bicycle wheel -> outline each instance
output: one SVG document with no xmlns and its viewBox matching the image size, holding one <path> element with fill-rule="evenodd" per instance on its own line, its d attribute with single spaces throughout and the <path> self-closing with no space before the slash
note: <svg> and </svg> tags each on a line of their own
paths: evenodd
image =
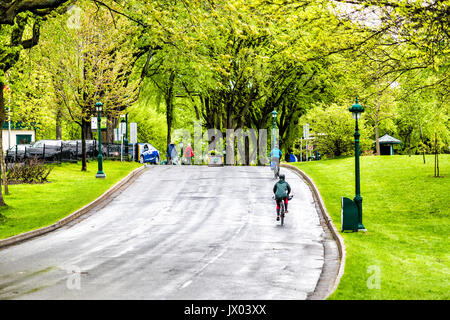
<svg viewBox="0 0 450 320">
<path fill-rule="evenodd" d="M 282 202 L 280 210 L 281 209 L 280 215 L 281 219 L 280 218 L 281 226 L 285 225 L 284 224 L 285 210 L 285 206 L 283 200 Z"/>
</svg>

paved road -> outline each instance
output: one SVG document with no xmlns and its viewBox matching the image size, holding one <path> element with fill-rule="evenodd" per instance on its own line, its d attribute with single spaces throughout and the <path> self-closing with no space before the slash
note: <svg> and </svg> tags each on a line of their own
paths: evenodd
<svg viewBox="0 0 450 320">
<path fill-rule="evenodd" d="M 38 238 L 0 250 L 0 299 L 250 299 L 304 299 L 315 289 L 324 263 L 323 232 L 309 189 L 295 173 L 282 168 L 295 194 L 283 227 L 275 220 L 274 204 L 271 195 L 274 180 L 268 167 L 220 167 L 152 166 L 131 185 L 100 208 L 93 210 L 82 220 Z"/>
</svg>

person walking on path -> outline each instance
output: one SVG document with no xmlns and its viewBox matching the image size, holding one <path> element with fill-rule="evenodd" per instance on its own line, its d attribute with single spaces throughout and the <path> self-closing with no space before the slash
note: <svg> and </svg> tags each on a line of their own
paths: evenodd
<svg viewBox="0 0 450 320">
<path fill-rule="evenodd" d="M 191 159 L 194 155 L 193 148 L 192 150 L 191 144 L 188 144 L 185 150 L 185 155 L 187 162 L 188 165 L 191 165 Z"/>
<path fill-rule="evenodd" d="M 177 164 L 178 158 L 178 152 L 174 143 L 175 142 L 171 142 L 168 146 L 167 153 L 167 164 Z"/>
</svg>

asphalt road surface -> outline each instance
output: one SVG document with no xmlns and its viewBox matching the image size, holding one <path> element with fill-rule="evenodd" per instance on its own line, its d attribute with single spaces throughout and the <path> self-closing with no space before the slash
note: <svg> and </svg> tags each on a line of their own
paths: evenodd
<svg viewBox="0 0 450 320">
<path fill-rule="evenodd" d="M 295 195 L 289 205 L 289 210 L 283 227 L 276 221 L 275 204 L 271 197 L 274 183 L 272 172 L 268 167 L 151 166 L 133 184 L 76 222 L 40 237 L 0 250 L 0 299 L 208 299 L 215 300 L 304 299 L 315 290 L 324 262 L 323 232 L 310 190 L 294 172 L 281 168 Z"/>
</svg>

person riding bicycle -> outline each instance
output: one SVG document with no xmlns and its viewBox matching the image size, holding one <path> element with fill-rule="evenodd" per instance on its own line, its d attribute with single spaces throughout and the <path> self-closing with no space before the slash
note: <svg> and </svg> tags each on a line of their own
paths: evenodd
<svg viewBox="0 0 450 320">
<path fill-rule="evenodd" d="M 280 173 L 279 177 L 279 181 L 274 185 L 273 190 L 274 193 L 277 206 L 276 208 L 277 212 L 277 221 L 279 221 L 280 217 L 280 207 L 281 201 L 285 200 L 284 201 L 285 205 L 285 213 L 289 212 L 288 211 L 288 199 L 291 192 L 291 188 L 289 184 L 285 180 L 285 175 Z"/>
</svg>

